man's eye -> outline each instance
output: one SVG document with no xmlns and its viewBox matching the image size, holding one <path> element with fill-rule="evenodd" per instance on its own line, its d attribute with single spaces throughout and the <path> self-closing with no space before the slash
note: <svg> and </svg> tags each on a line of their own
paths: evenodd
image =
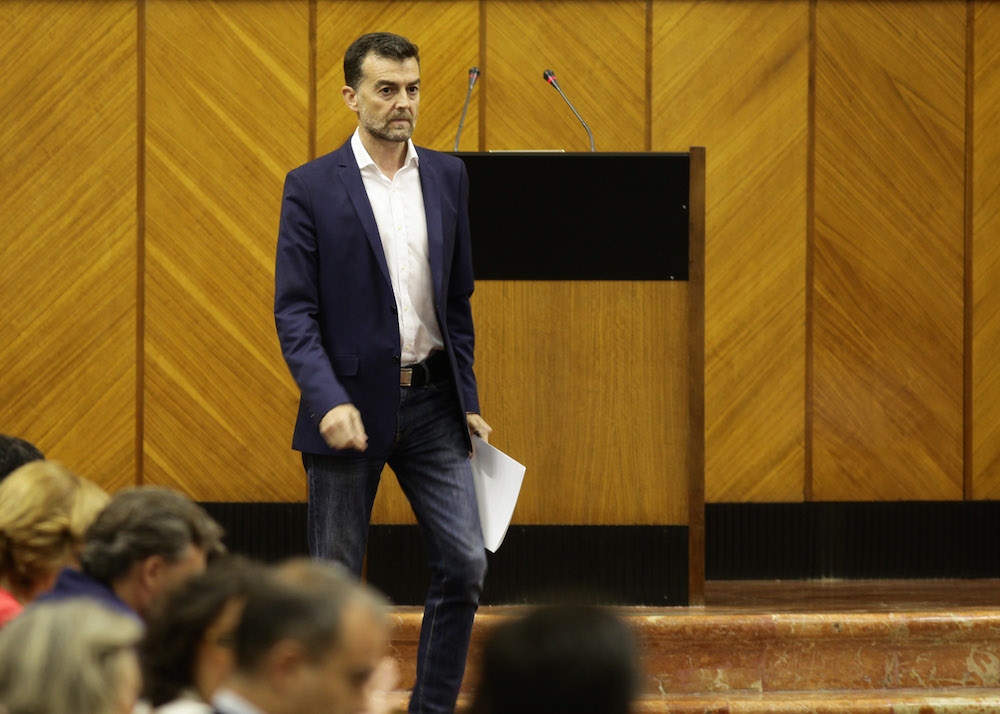
<svg viewBox="0 0 1000 714">
<path fill-rule="evenodd" d="M 381 94 L 385 95 L 389 95 L 390 93 L 390 89 L 388 88 L 382 88 L 380 91 Z"/>
<path fill-rule="evenodd" d="M 415 87 L 410 87 L 408 88 L 408 92 L 412 95 L 418 93 L 419 89 L 418 87 L 414 86 Z"/>
</svg>

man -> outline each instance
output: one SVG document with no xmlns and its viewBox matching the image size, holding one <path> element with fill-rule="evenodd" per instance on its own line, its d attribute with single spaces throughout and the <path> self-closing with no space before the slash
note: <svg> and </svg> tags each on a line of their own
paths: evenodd
<svg viewBox="0 0 1000 714">
<path fill-rule="evenodd" d="M 190 577 L 205 570 L 207 559 L 222 551 L 221 528 L 203 509 L 186 496 L 166 488 L 142 487 L 123 491 L 114 496 L 85 533 L 80 571 L 67 567 L 61 571 L 52 590 L 39 600 L 55 600 L 79 597 L 96 599 L 109 607 L 145 619 L 159 600 Z"/>
<path fill-rule="evenodd" d="M 0 433 L 0 481 L 21 466 L 34 460 L 44 460 L 44 456 L 40 450 L 29 442 L 20 438 Z"/>
<path fill-rule="evenodd" d="M 379 595 L 355 582 L 347 572 L 333 564 L 293 561 L 251 588 L 239 623 L 234 634 L 235 670 L 227 685 L 215 695 L 213 703 L 218 714 L 355 714 L 366 711 L 370 703 L 369 684 L 388 652 L 388 633 L 384 603 Z"/>
<path fill-rule="evenodd" d="M 429 557 L 432 578 L 425 605 L 411 712 L 452 712 L 462 678 L 470 633 L 485 573 L 486 563 L 470 467 L 471 432 L 487 440 L 492 430 L 480 416 L 473 364 L 473 327 L 469 298 L 473 290 L 465 166 L 456 158 L 414 146 L 410 140 L 421 104 L 418 48 L 403 37 L 385 33 L 363 35 L 345 52 L 343 100 L 358 117 L 358 127 L 351 139 L 338 150 L 290 172 L 285 183 L 276 262 L 275 320 L 284 356 L 302 392 L 292 447 L 302 451 L 309 487 L 309 539 L 312 556 L 339 560 L 360 575 L 371 510 L 384 463 L 391 465 L 422 527 Z"/>
</svg>

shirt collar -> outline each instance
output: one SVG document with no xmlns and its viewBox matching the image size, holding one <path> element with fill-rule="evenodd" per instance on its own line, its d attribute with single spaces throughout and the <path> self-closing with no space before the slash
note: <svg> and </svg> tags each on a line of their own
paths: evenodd
<svg viewBox="0 0 1000 714">
<path fill-rule="evenodd" d="M 359 129 L 356 129 L 351 139 L 351 146 L 359 169 L 363 170 L 367 167 L 373 167 L 373 169 L 380 172 L 377 165 L 365 148 L 360 138 Z M 419 157 L 413 144 L 412 139 L 407 139 L 407 151 L 402 168 L 404 168 L 412 164 L 419 167 Z"/>
</svg>

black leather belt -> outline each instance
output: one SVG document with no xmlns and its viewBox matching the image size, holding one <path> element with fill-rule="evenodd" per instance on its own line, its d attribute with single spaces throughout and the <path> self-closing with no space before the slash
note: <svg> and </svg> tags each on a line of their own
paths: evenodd
<svg viewBox="0 0 1000 714">
<path fill-rule="evenodd" d="M 419 388 L 425 387 L 429 384 L 445 379 L 449 373 L 449 367 L 446 353 L 442 351 L 436 351 L 424 361 L 400 368 L 400 386 L 404 387 Z"/>
</svg>

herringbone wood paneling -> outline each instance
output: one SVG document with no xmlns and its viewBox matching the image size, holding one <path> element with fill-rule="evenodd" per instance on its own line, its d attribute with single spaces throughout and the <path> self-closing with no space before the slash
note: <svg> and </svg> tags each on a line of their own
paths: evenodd
<svg viewBox="0 0 1000 714">
<path fill-rule="evenodd" d="M 691 145 L 706 146 L 706 501 L 795 501 L 803 498 L 805 379 L 805 264 L 808 55 L 808 3 L 802 2 L 660 2 L 654 3 L 652 73 L 653 150 L 682 150 Z"/>
<path fill-rule="evenodd" d="M 24 437 L 77 472 L 112 490 L 135 482 L 136 196 L 137 36 L 135 3 L 10 1 L 0 4 L 0 201 L 0 293 L 4 310 L 0 319 L 0 431 Z"/>
<path fill-rule="evenodd" d="M 815 229 L 815 363 L 814 495 L 817 500 L 953 499 L 963 494 L 963 245 L 965 82 L 965 2 L 819 2 L 817 18 Z"/>
<path fill-rule="evenodd" d="M 305 0 L 282 2 L 181 2 L 150 1 L 147 10 L 147 113 L 145 481 L 179 488 L 199 500 L 302 500 L 305 496 L 304 474 L 290 443 L 298 395 L 280 354 L 273 321 L 273 269 L 282 184 L 285 172 L 308 159 L 308 8 Z"/>
<path fill-rule="evenodd" d="M 419 46 L 421 63 L 421 102 L 417 125 L 413 138 L 418 145 L 441 151 L 452 151 L 468 83 L 468 69 L 479 64 L 479 3 L 459 0 L 443 2 L 398 1 L 332 2 L 322 0 L 317 5 L 317 104 L 318 130 L 317 151 L 321 155 L 338 148 L 357 127 L 357 118 L 344 104 L 341 93 L 344 84 L 343 57 L 349 45 L 362 34 L 379 31 L 392 32 L 405 36 Z M 482 85 L 476 85 L 466 117 L 460 147 L 464 151 L 478 150 L 479 94 Z"/>
<path fill-rule="evenodd" d="M 973 132 L 974 145 L 973 164 L 973 361 L 972 423 L 973 449 L 973 497 L 977 499 L 1000 499 L 1000 131 L 1000 4 L 980 0 L 976 5 L 974 24 L 975 78 Z"/>
<path fill-rule="evenodd" d="M 646 3 L 635 0 L 600 1 L 484 0 L 486 9 L 486 55 L 483 81 L 486 98 L 486 150 L 541 149 L 589 150 L 588 135 L 559 94 L 542 79 L 543 70 L 553 69 L 564 92 L 593 131 L 597 151 L 643 151 L 646 147 Z"/>
<path fill-rule="evenodd" d="M 526 465 L 527 473 L 514 519 L 519 524 L 687 524 L 686 452 L 688 434 L 687 363 L 687 284 L 674 282 L 486 281 L 479 283 L 472 302 L 477 331 L 477 373 L 484 416 L 494 429 L 493 443 Z"/>
</svg>

